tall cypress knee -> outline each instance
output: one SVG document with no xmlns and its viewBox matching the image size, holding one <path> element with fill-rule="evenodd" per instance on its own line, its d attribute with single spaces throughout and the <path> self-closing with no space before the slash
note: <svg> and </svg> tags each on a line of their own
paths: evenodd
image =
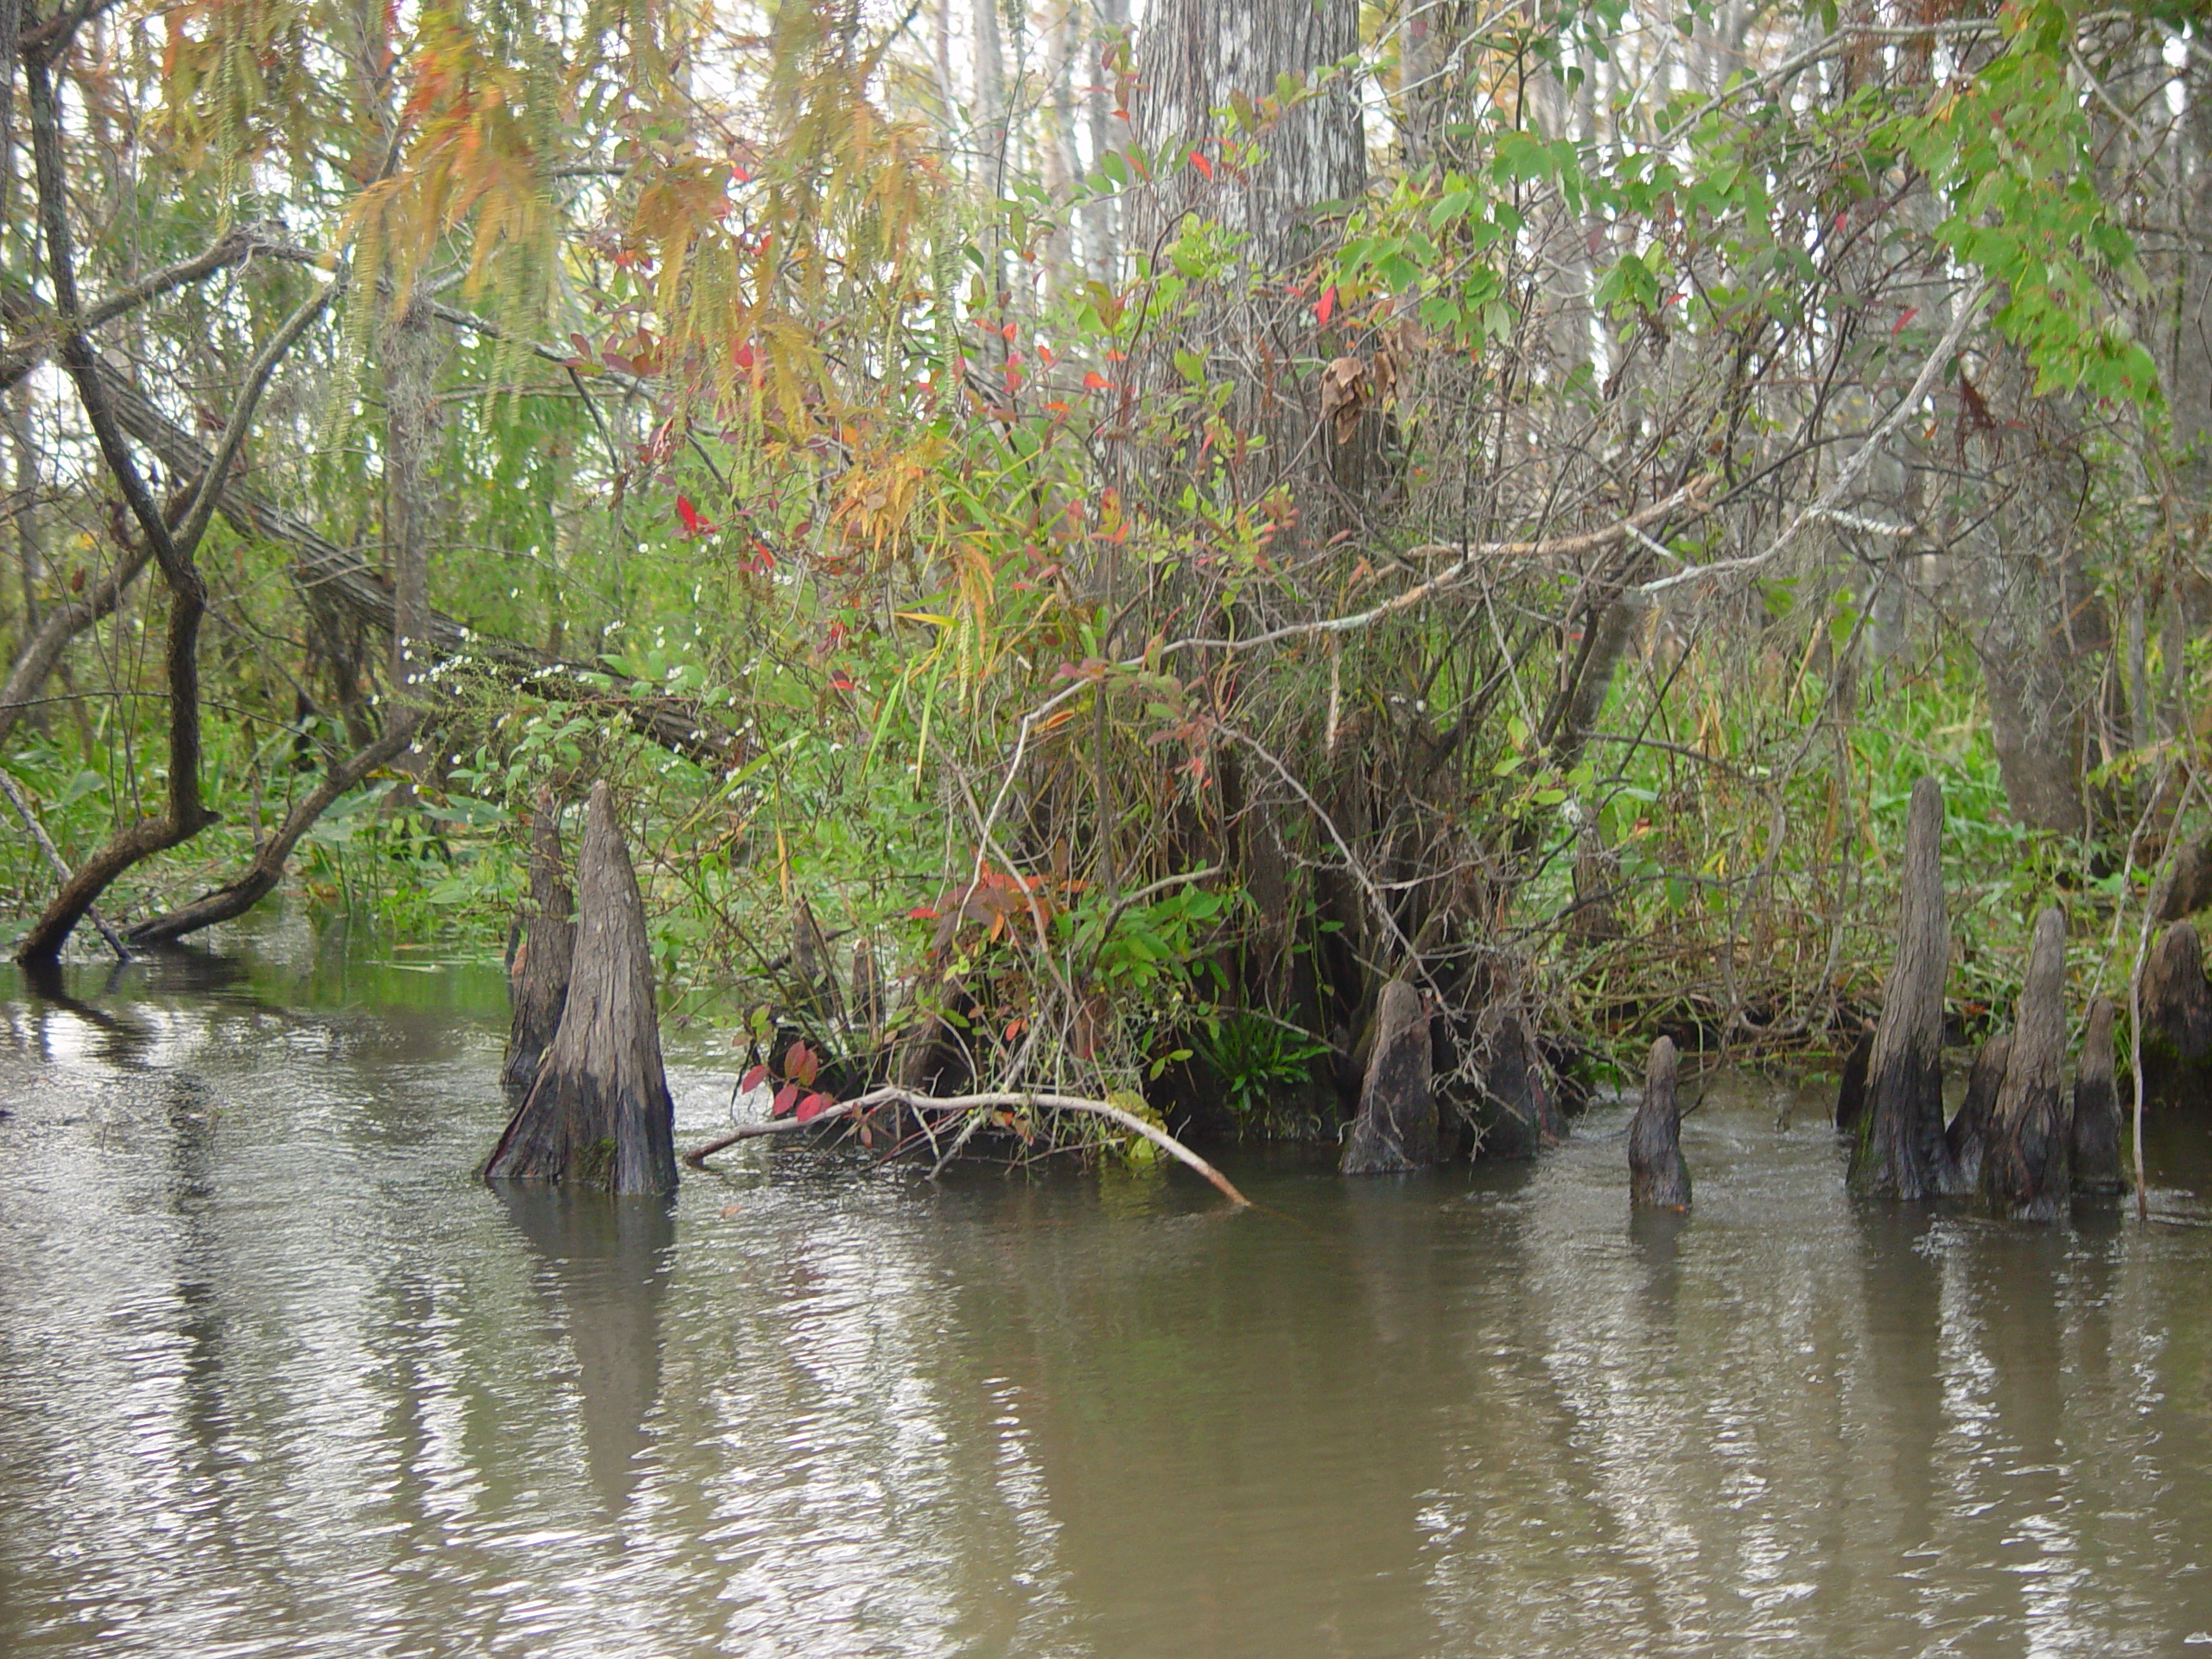
<svg viewBox="0 0 2212 1659">
<path fill-rule="evenodd" d="M 1988 1128 L 1980 1177 L 1982 1193 L 1992 1212 L 2001 1218 L 2051 1221 L 2064 1214 L 2069 1201 L 2070 1115 L 2059 1085 L 2066 1036 L 2064 999 L 2064 926 L 2063 912 L 2052 906 L 2037 917 L 2028 972 L 2019 997 L 2010 1056 Z"/>
<path fill-rule="evenodd" d="M 1629 1135 L 1629 1159 L 1631 1179 L 1631 1204 L 1634 1207 L 1687 1209 L 1692 1202 L 1691 1180 L 1679 1150 L 1680 1119 L 1676 1049 L 1671 1039 L 1662 1036 L 1654 1044 L 1649 1059 L 1643 1098 L 1631 1121 Z"/>
<path fill-rule="evenodd" d="M 676 1185 L 671 1105 L 659 1046 L 652 962 L 640 894 L 603 780 L 590 795 L 575 878 L 579 914 L 569 987 L 556 1033 L 526 1097 L 512 1116 L 485 1171 L 486 1178 L 572 1181 L 623 1192 L 666 1192 Z"/>
<path fill-rule="evenodd" d="M 502 1082 L 511 1089 L 528 1089 L 556 1033 L 568 991 L 575 945 L 574 899 L 565 877 L 557 807 L 549 789 L 539 791 L 532 814 L 529 874 L 531 905 L 518 926 L 518 943 L 509 969 L 511 1030 Z"/>
<path fill-rule="evenodd" d="M 1870 1052 L 1849 1179 L 1853 1192 L 1918 1202 L 1960 1189 L 1946 1139 L 1942 1094 L 1941 1048 L 1948 940 L 1941 863 L 1943 806 L 1940 787 L 1924 775 L 1916 782 L 1911 795 L 1904 862 L 1897 950 Z"/>
<path fill-rule="evenodd" d="M 2108 1195 L 2124 1192 L 2127 1185 L 2121 1158 L 2121 1115 L 2117 1089 L 2113 1039 L 2114 1005 L 2108 998 L 2099 997 L 2090 1006 L 2074 1091 L 2070 1147 L 2070 1179 L 2075 1193 Z"/>
</svg>

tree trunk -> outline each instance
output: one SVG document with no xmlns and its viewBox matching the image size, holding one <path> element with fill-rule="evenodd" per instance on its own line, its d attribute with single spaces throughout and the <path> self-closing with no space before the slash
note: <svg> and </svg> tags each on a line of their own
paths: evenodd
<svg viewBox="0 0 2212 1659">
<path fill-rule="evenodd" d="M 510 1122 L 484 1171 L 486 1179 L 571 1181 L 620 1192 L 666 1192 L 677 1185 L 671 1131 L 673 1111 L 660 1052 L 651 953 L 639 888 L 603 779 L 591 791 L 576 873 L 579 921 L 569 988 L 558 1029 L 529 1092 Z"/>
<path fill-rule="evenodd" d="M 245 874 L 178 910 L 143 922 L 129 930 L 130 941 L 139 945 L 168 943 L 245 913 L 278 887 L 298 841 L 340 797 L 356 787 L 378 767 L 390 764 L 408 747 L 420 723 L 413 715 L 397 715 L 385 736 L 332 766 L 315 790 L 292 810 L 276 835 L 263 843 Z"/>
<path fill-rule="evenodd" d="M 2000 1218 L 2046 1221 L 2063 1217 L 2069 1203 L 2070 1124 L 2060 1086 L 2066 1035 L 2063 912 L 2051 906 L 2037 918 L 2027 976 L 2018 1000 L 2011 1052 L 1992 1118 L 1980 1173 L 1983 1195 L 1992 1212 Z"/>
<path fill-rule="evenodd" d="M 1687 1210 L 1692 1202 L 1691 1179 L 1679 1150 L 1680 1118 L 1676 1050 L 1670 1038 L 1661 1036 L 1650 1050 L 1644 1096 L 1630 1125 L 1629 1145 L 1632 1207 Z"/>
<path fill-rule="evenodd" d="M 1352 1175 L 1403 1172 L 1433 1165 L 1438 1154 L 1437 1111 L 1432 1087 L 1432 1043 L 1428 1017 L 1419 992 L 1405 979 L 1393 979 L 1384 986 L 1376 1017 L 1376 1036 L 1365 1074 L 1359 1109 L 1340 1162 L 1340 1173 Z"/>
<path fill-rule="evenodd" d="M 569 987 L 576 934 L 573 895 L 567 883 L 559 825 L 559 809 L 550 790 L 540 790 L 534 804 L 529 864 L 531 903 L 518 924 L 519 944 L 510 967 L 511 1029 L 502 1083 L 511 1090 L 527 1090 L 535 1080 L 543 1058 L 556 1037 Z"/>
<path fill-rule="evenodd" d="M 1897 950 L 1868 1062 L 1866 1101 L 1850 1170 L 1850 1185 L 1858 1192 L 1917 1202 L 1955 1190 L 1956 1179 L 1946 1139 L 1942 1092 L 1941 1055 L 1948 938 L 1942 874 L 1942 797 L 1934 779 L 1923 776 L 1914 785 L 1910 806 Z"/>
</svg>

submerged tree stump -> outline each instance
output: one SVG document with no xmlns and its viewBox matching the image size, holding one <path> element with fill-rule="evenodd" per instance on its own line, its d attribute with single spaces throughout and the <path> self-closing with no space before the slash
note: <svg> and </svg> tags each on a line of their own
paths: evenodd
<svg viewBox="0 0 2212 1659">
<path fill-rule="evenodd" d="M 1946 1138 L 1942 1093 L 1941 1049 L 1948 941 L 1941 864 L 1943 804 L 1939 786 L 1924 775 L 1912 787 L 1904 861 L 1897 950 L 1871 1049 L 1849 1178 L 1853 1192 L 1911 1201 L 1932 1198 L 1959 1189 Z"/>
<path fill-rule="evenodd" d="M 2063 1217 L 2069 1203 L 2070 1124 L 2059 1083 L 2067 1036 L 2064 1001 L 2064 923 L 2062 911 L 2051 906 L 2037 918 L 2027 976 L 2018 1000 L 2010 1055 L 1987 1131 L 1980 1175 L 1980 1189 L 1992 1213 L 2001 1218 L 2045 1221 Z"/>
<path fill-rule="evenodd" d="M 518 942 L 509 965 L 511 1030 L 502 1080 L 509 1089 L 526 1090 L 534 1080 L 544 1053 L 553 1042 L 568 993 L 575 934 L 572 894 L 566 880 L 559 827 L 559 810 L 550 791 L 540 791 L 533 807 L 529 866 L 531 905 L 518 924 Z"/>
<path fill-rule="evenodd" d="M 2070 1147 L 2070 1179 L 2075 1193 L 2108 1196 L 2123 1192 L 2128 1185 L 2121 1158 L 2121 1114 L 2118 1093 L 2113 1041 L 2114 1005 L 2108 998 L 2098 997 L 2090 1005 L 2074 1090 Z"/>
<path fill-rule="evenodd" d="M 1552 1089 L 1535 1028 L 1519 1002 L 1504 1000 L 1487 1010 L 1478 1023 L 1483 1087 L 1478 1117 L 1480 1135 L 1474 1154 L 1483 1159 L 1524 1160 L 1567 1140 L 1570 1128 Z"/>
<path fill-rule="evenodd" d="M 1662 1035 L 1650 1049 L 1643 1097 L 1632 1119 L 1628 1135 L 1632 1207 L 1687 1210 L 1692 1203 L 1691 1179 L 1679 1149 L 1680 1121 L 1676 1050 L 1672 1039 Z"/>
<path fill-rule="evenodd" d="M 1987 1039 L 1977 1052 L 1971 1068 L 1962 1104 L 1947 1129 L 1947 1141 L 1961 1189 L 1978 1187 L 1990 1123 L 2012 1052 L 2012 1036 L 2008 1031 Z"/>
<path fill-rule="evenodd" d="M 1432 1081 L 1432 1041 L 1428 1018 L 1418 990 L 1400 977 L 1384 985 L 1377 1009 L 1375 1039 L 1365 1074 L 1357 1113 L 1339 1166 L 1342 1174 L 1363 1174 L 1402 1172 L 1433 1165 L 1438 1157 L 1438 1120 Z"/>
<path fill-rule="evenodd" d="M 639 889 L 613 813 L 607 784 L 595 784 L 589 798 L 575 878 L 579 914 L 569 988 L 556 1036 L 524 1101 L 512 1116 L 485 1171 L 486 1179 L 572 1181 L 623 1192 L 666 1192 L 676 1185 L 671 1101 L 659 1045 L 652 961 Z"/>
<path fill-rule="evenodd" d="M 2208 1060 L 2212 1060 L 2212 985 L 2207 982 L 2201 940 L 2193 924 L 2183 920 L 2169 928 L 2154 946 L 2141 972 L 2140 992 L 2145 1082 L 2149 1092 L 2169 1101 L 2183 1096 L 2201 1096 L 2206 1091 Z"/>
</svg>

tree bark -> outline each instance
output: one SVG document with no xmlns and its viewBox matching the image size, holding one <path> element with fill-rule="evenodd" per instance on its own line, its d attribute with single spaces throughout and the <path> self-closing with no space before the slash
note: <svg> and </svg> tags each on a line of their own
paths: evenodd
<svg viewBox="0 0 2212 1659">
<path fill-rule="evenodd" d="M 2018 1001 L 2011 1052 L 1990 1124 L 1980 1175 L 1982 1193 L 1993 1214 L 2005 1219 L 2050 1221 L 2065 1215 L 2069 1201 L 2070 1126 L 2059 1084 L 2066 1038 L 2063 912 L 2053 906 L 2037 916 L 2027 976 Z"/>
<path fill-rule="evenodd" d="M 569 988 L 556 1034 L 529 1092 L 512 1116 L 484 1171 L 486 1179 L 571 1181 L 620 1192 L 666 1192 L 677 1185 L 672 1139 L 673 1109 L 660 1051 L 651 952 L 639 889 L 613 813 L 609 788 L 604 780 L 593 786 L 575 877 L 579 919 Z"/>
<path fill-rule="evenodd" d="M 1868 1063 L 1866 1101 L 1848 1177 L 1853 1192 L 1913 1202 L 1933 1198 L 1955 1189 L 1956 1179 L 1944 1134 L 1941 1056 L 1948 938 L 1942 874 L 1942 797 L 1938 785 L 1924 775 L 1915 783 L 1910 807 L 1897 949 Z"/>
</svg>

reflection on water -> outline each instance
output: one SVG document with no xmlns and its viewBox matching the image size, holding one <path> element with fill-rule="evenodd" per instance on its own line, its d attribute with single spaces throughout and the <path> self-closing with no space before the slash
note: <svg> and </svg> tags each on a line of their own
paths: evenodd
<svg viewBox="0 0 2212 1659">
<path fill-rule="evenodd" d="M 2212 1329 L 2200 1311 L 2212 1265 L 2212 1160 L 2201 1122 L 2158 1125 L 2153 1225 L 2087 1208 L 2064 1230 L 1850 1204 L 1817 1102 L 1790 1118 L 1764 1084 L 1716 1089 L 1683 1129 L 1700 1201 L 1689 1216 L 1627 1212 L 1624 1113 L 1595 1112 L 1568 1147 L 1535 1166 L 1347 1184 L 1308 1156 L 1249 1154 L 1229 1161 L 1261 1212 L 1233 1217 L 1179 1170 L 947 1180 L 824 1168 L 765 1150 L 664 1201 L 613 1204 L 469 1179 L 500 1124 L 497 970 L 441 976 L 294 941 L 266 954 L 73 969 L 59 984 L 0 986 L 0 1654 L 528 1655 L 1504 1655 L 2138 1653 L 2212 1639 Z M 728 1074 L 676 1065 L 680 1120 L 703 1132 L 726 1117 Z"/>
</svg>

